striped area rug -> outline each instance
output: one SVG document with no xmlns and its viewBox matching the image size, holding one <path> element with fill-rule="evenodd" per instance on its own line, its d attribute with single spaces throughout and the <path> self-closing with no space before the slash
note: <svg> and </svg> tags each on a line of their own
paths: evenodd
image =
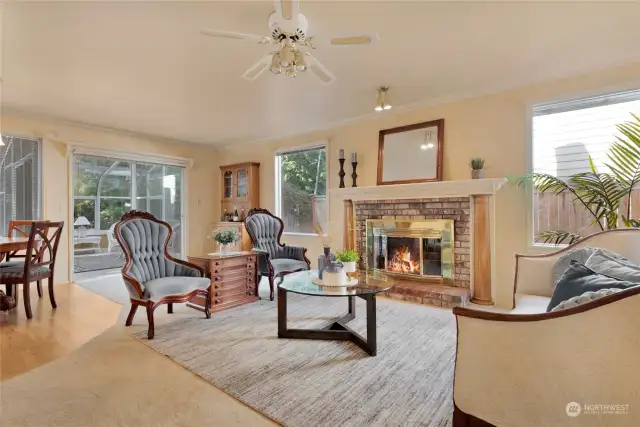
<svg viewBox="0 0 640 427">
<path fill-rule="evenodd" d="M 428 307 L 379 298 L 377 304 L 378 356 L 370 357 L 351 342 L 277 339 L 277 303 L 265 300 L 215 314 L 208 320 L 199 316 L 156 327 L 155 339 L 146 340 L 146 330 L 135 335 L 137 339 L 278 423 L 291 427 L 331 427 L 398 426 L 447 427 L 451 425 L 453 376 L 455 347 L 455 318 L 449 310 Z M 299 328 L 320 327 L 347 311 L 347 300 L 343 298 L 328 298 L 288 294 L 289 327 Z M 366 329 L 365 302 L 357 298 L 356 318 L 348 325 L 363 335 Z"/>
</svg>

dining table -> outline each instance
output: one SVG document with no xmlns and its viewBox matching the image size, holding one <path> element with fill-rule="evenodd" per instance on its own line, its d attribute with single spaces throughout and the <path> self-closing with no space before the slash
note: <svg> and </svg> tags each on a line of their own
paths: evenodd
<svg viewBox="0 0 640 427">
<path fill-rule="evenodd" d="M 8 237 L 0 236 L 0 262 L 5 258 L 5 254 L 21 250 L 26 250 L 28 246 L 29 238 L 24 236 L 14 237 Z M 16 303 L 15 298 L 8 297 L 1 289 L 0 291 L 0 309 L 6 311 L 15 307 Z"/>
<path fill-rule="evenodd" d="M 4 258 L 4 254 L 10 252 L 27 249 L 29 238 L 24 236 L 12 237 L 8 237 L 0 236 L 0 260 Z"/>
</svg>

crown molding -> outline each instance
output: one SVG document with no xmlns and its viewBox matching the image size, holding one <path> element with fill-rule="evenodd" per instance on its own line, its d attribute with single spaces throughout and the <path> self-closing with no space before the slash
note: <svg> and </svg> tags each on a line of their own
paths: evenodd
<svg viewBox="0 0 640 427">
<path fill-rule="evenodd" d="M 125 135 L 131 137 L 153 141 L 186 146 L 205 146 L 211 148 L 215 148 L 214 144 L 174 139 L 158 135 L 118 128 L 71 120 L 58 117 L 53 115 L 45 114 L 26 109 L 10 106 L 12 105 L 2 105 L 1 116 L 12 116 L 27 120 L 34 120 L 44 122 L 53 125 L 60 125 L 73 127 L 84 130 L 100 132 L 118 135 Z M 55 131 L 50 134 L 43 134 L 39 133 L 39 137 L 43 138 L 58 139 L 59 137 Z"/>
</svg>

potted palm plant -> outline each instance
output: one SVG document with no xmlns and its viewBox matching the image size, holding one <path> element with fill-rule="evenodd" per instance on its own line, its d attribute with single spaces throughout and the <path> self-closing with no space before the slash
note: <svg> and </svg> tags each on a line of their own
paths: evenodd
<svg viewBox="0 0 640 427">
<path fill-rule="evenodd" d="M 631 209 L 634 191 L 640 182 L 640 118 L 632 114 L 633 120 L 617 125 L 620 134 L 612 144 L 607 154 L 608 161 L 606 165 L 610 172 L 599 172 L 590 156 L 589 159 L 590 171 L 574 174 L 565 180 L 543 173 L 535 173 L 511 179 L 519 187 L 531 185 L 539 192 L 557 194 L 571 194 L 574 202 L 582 206 L 592 218 L 592 225 L 596 225 L 601 231 L 615 229 L 619 227 L 640 227 L 640 220 L 631 218 Z M 584 237 L 577 233 L 564 230 L 549 230 L 540 233 L 535 239 L 544 243 L 563 244 L 571 244 Z"/>
</svg>

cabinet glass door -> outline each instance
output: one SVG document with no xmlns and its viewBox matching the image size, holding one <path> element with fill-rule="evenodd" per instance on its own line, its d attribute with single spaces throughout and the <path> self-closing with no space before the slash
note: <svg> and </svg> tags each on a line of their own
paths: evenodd
<svg viewBox="0 0 640 427">
<path fill-rule="evenodd" d="M 224 174 L 224 193 L 223 195 L 224 199 L 231 199 L 233 195 L 233 172 L 231 171 L 225 171 Z"/>
<path fill-rule="evenodd" d="M 237 171 L 237 198 L 245 198 L 247 195 L 247 170 L 244 168 L 238 168 Z"/>
</svg>

